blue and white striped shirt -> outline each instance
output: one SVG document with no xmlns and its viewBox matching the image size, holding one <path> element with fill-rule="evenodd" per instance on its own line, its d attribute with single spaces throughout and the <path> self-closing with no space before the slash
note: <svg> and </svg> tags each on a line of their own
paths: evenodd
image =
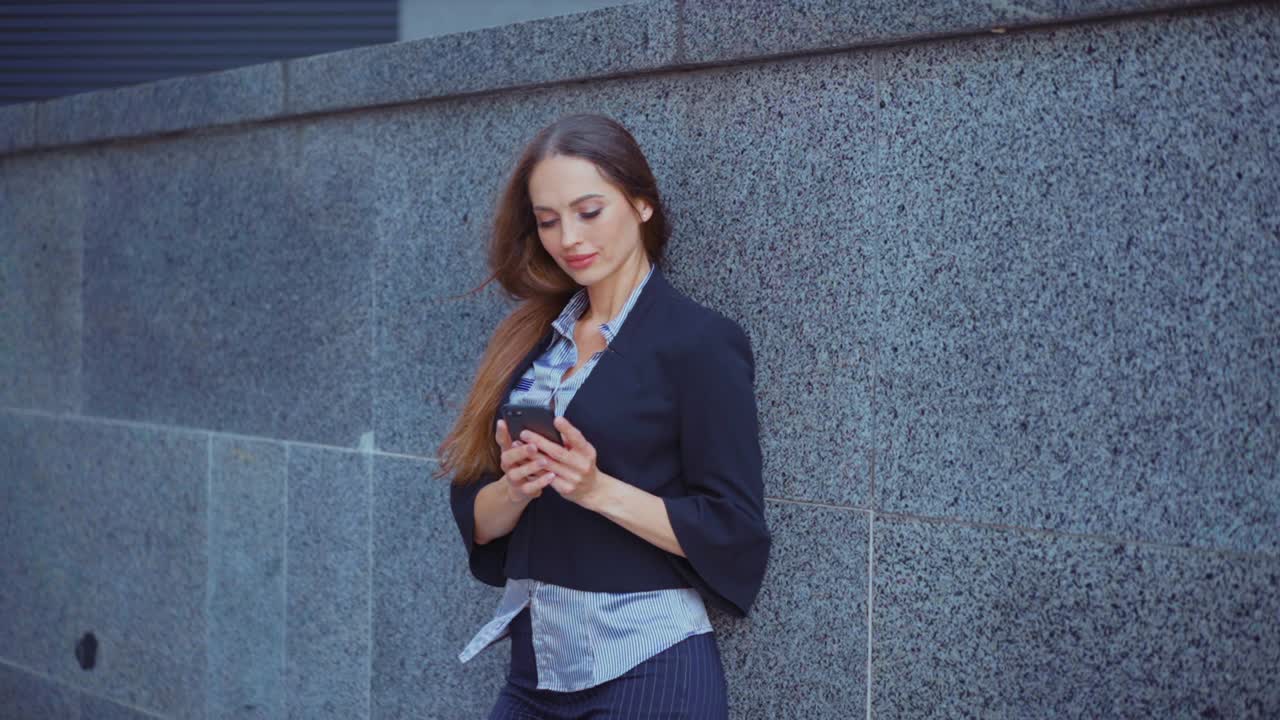
<svg viewBox="0 0 1280 720">
<path fill-rule="evenodd" d="M 633 667 L 691 635 L 714 631 L 701 597 L 693 587 L 622 593 L 581 591 L 530 578 L 508 579 L 494 618 L 482 626 L 458 657 L 464 663 L 486 648 L 509 635 L 509 623 L 528 604 L 530 611 L 539 690 L 574 691 L 588 688 L 622 675 Z M 579 360 L 573 327 L 587 307 L 589 299 L 585 288 L 578 290 L 552 324 L 559 336 L 520 378 L 507 400 L 511 403 L 538 404 L 551 409 L 560 417 L 604 351 L 598 352 L 562 383 L 563 374 Z M 652 267 L 616 316 L 599 327 L 606 342 L 610 344 L 654 271 Z"/>
</svg>

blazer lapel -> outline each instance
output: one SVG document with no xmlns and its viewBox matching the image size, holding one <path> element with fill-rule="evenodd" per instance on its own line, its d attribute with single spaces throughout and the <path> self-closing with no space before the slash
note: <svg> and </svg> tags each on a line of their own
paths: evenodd
<svg viewBox="0 0 1280 720">
<path fill-rule="evenodd" d="M 664 299 L 671 289 L 659 267 L 655 266 L 652 274 L 636 301 L 619 331 L 575 394 L 564 413 L 565 417 L 576 426 L 581 427 L 582 413 L 589 413 L 596 403 L 607 399 L 610 391 L 618 388 L 619 384 L 634 378 L 629 358 L 632 350 L 654 340 L 648 333 L 647 311 Z M 600 393 L 606 394 L 598 401 L 596 396 Z"/>
<path fill-rule="evenodd" d="M 653 340 L 646 337 L 647 313 L 654 306 L 660 304 L 670 296 L 672 289 L 660 267 L 655 265 L 652 275 L 640 294 L 618 333 L 575 394 L 564 414 L 574 424 L 578 426 L 576 409 L 588 407 L 595 402 L 595 389 L 600 388 L 604 392 L 629 376 L 626 358 L 630 350 Z M 548 348 L 555 334 L 554 328 L 548 327 L 541 339 L 526 355 L 509 376 L 500 403 L 504 404 L 527 367 Z M 499 407 L 495 412 L 494 425 L 498 416 Z"/>
</svg>

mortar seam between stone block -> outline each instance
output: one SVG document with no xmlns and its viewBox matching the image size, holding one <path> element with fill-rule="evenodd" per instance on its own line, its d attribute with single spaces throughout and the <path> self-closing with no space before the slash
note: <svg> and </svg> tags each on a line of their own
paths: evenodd
<svg viewBox="0 0 1280 720">
<path fill-rule="evenodd" d="M 1280 554 L 1272 554 L 1265 551 L 1249 551 L 1226 548 L 1210 548 L 1091 533 L 1081 533 L 1048 528 L 1041 528 L 940 516 L 932 516 L 890 511 L 877 511 L 889 520 L 914 521 L 935 525 L 947 525 L 977 529 L 996 530 L 1068 539 L 1084 540 L 1110 544 L 1130 545 L 1153 549 L 1179 551 L 1212 556 L 1225 556 L 1239 559 L 1280 561 Z"/>
<path fill-rule="evenodd" d="M 107 416 L 87 415 L 16 406 L 0 406 L 0 411 L 20 415 L 35 416 L 64 421 L 80 421 L 110 426 L 188 434 L 197 438 L 209 436 L 230 441 L 253 442 L 268 442 L 284 445 L 293 445 L 318 450 L 348 452 L 363 452 L 358 448 L 268 436 L 258 436 L 191 426 L 171 425 Z M 381 451 L 376 454 L 415 460 L 434 461 L 433 457 Z"/>
<path fill-rule="evenodd" d="M 372 693 L 374 632 L 373 619 L 373 520 L 373 474 L 372 469 L 373 463 L 371 454 L 366 453 L 363 458 L 366 478 L 366 535 L 367 557 L 367 610 L 368 614 L 367 631 L 367 660 L 366 697 L 367 702 L 366 715 L 366 720 L 372 720 Z"/>
<path fill-rule="evenodd" d="M 7 658 L 0 658 L 0 665 L 30 675 L 58 688 L 63 689 L 75 694 L 74 701 L 74 707 L 78 718 L 82 715 L 83 703 L 86 698 L 100 699 L 129 709 L 147 717 L 159 720 L 164 720 L 163 716 L 157 714 L 145 708 L 139 707 L 111 697 L 91 692 L 86 688 L 65 681 L 60 678 L 26 666 Z"/>
<path fill-rule="evenodd" d="M 213 453 L 213 438 L 211 434 L 206 436 L 206 475 L 205 492 L 206 510 L 205 514 L 206 530 L 205 546 L 206 566 L 204 609 L 205 634 L 204 711 L 205 718 L 211 718 L 211 674 L 214 668 L 211 661 L 212 647 L 212 594 L 214 586 L 213 578 L 215 571 L 213 559 L 215 554 L 213 548 L 214 537 L 213 528 L 212 477 Z"/>
<path fill-rule="evenodd" d="M 872 720 L 872 681 L 873 633 L 874 543 L 874 528 L 875 512 L 873 508 L 868 513 L 868 531 L 867 586 L 866 590 L 867 598 L 867 621 L 866 630 L 867 636 L 866 687 L 865 699 L 867 720 Z"/>
<path fill-rule="evenodd" d="M 284 504 L 282 542 L 282 636 L 281 654 L 283 678 L 282 676 L 281 712 L 286 719 L 289 715 L 289 687 L 290 683 L 288 658 L 287 633 L 289 616 L 288 607 L 288 574 L 289 506 L 288 499 L 290 483 L 290 471 L 291 443 L 285 443 L 283 495 Z"/>
</svg>

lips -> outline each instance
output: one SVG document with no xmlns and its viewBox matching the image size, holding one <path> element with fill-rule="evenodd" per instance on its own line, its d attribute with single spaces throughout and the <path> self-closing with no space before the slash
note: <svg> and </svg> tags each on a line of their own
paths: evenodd
<svg viewBox="0 0 1280 720">
<path fill-rule="evenodd" d="M 579 256 L 566 256 L 566 262 L 573 268 L 578 269 L 586 267 L 592 263 L 598 254 L 599 253 L 592 253 L 594 254 Z"/>
</svg>

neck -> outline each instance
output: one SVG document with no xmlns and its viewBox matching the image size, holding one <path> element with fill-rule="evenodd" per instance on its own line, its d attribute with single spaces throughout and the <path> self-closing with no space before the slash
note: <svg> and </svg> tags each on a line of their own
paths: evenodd
<svg viewBox="0 0 1280 720">
<path fill-rule="evenodd" d="M 589 300 L 588 321 L 594 326 L 608 322 L 620 311 L 636 287 L 650 270 L 650 263 L 644 252 L 637 252 L 636 261 L 625 264 L 612 274 L 587 288 Z"/>
</svg>

